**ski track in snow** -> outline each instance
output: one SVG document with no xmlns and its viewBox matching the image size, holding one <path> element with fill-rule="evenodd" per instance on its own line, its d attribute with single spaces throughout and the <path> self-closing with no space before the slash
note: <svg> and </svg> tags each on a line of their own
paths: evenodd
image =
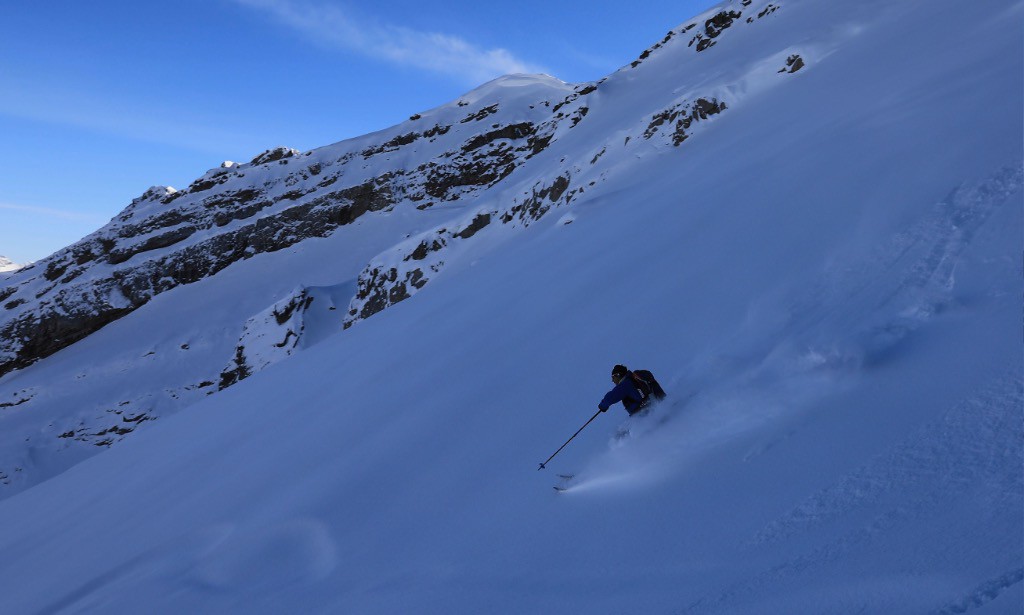
<svg viewBox="0 0 1024 615">
<path fill-rule="evenodd" d="M 859 372 L 895 358 L 909 337 L 953 302 L 952 289 L 958 261 L 976 233 L 997 208 L 1017 205 L 1012 196 L 1019 194 L 1024 183 L 1024 168 L 1019 164 L 1002 167 L 983 180 L 958 186 L 909 230 L 898 234 L 870 257 L 844 265 L 841 273 L 830 267 L 810 290 L 789 305 L 784 323 L 766 332 L 759 322 L 759 333 L 767 342 L 731 367 L 732 375 L 717 373 L 715 386 L 683 394 L 683 399 L 672 397 L 648 417 L 626 419 L 630 435 L 621 441 L 611 440 L 608 451 L 580 471 L 566 492 L 580 493 L 620 485 L 638 487 L 659 479 L 670 467 L 683 467 L 695 461 L 703 452 L 809 405 L 851 382 Z M 744 459 L 750 461 L 779 443 L 776 439 L 755 445 Z M 630 445 L 639 438 L 647 440 L 641 448 Z M 686 384 L 671 382 L 670 391 Z M 681 414 L 687 418 L 664 425 Z"/>
<path fill-rule="evenodd" d="M 831 271 L 798 302 L 781 328 L 771 332 L 774 338 L 786 340 L 760 357 L 752 355 L 714 389 L 656 409 L 649 418 L 631 420 L 631 432 L 624 440 L 611 440 L 608 451 L 591 460 L 565 491 L 571 494 L 643 489 L 697 462 L 704 453 L 843 386 L 843 382 L 896 357 L 904 341 L 955 301 L 952 292 L 958 263 L 977 232 L 999 207 L 1016 206 L 1024 175 L 1019 164 L 1004 167 L 982 181 L 959 186 L 909 231 L 899 234 L 873 256 L 851 266 L 843 277 Z M 940 420 L 924 427 L 898 447 L 801 504 L 747 541 L 746 548 L 755 551 L 771 550 L 780 543 L 828 533 L 829 528 L 856 525 L 801 555 L 685 607 L 683 613 L 759 611 L 744 602 L 847 558 L 884 546 L 878 542 L 941 514 L 953 493 L 960 502 L 986 501 L 994 516 L 1008 517 L 1024 509 L 1023 451 L 1024 428 L 1019 417 L 1024 398 L 1021 375 L 1015 370 L 953 406 Z M 962 612 L 987 603 L 1022 580 L 1020 569 L 1012 569 L 980 586 L 965 590 L 961 599 L 939 601 L 943 613 Z M 924 597 L 938 593 L 925 581 L 909 579 L 902 583 L 879 580 L 877 586 L 860 588 L 866 594 L 901 596 L 905 583 L 924 583 L 918 590 Z M 772 449 L 779 439 L 757 444 L 743 460 L 748 461 Z M 823 346 L 827 332 L 854 331 Z M 817 346 L 809 348 L 796 340 L 814 340 Z M 848 606 L 857 609 L 857 598 L 849 598 Z M 781 436 L 790 438 L 799 425 Z"/>
<path fill-rule="evenodd" d="M 811 535 L 823 536 L 826 542 L 803 555 L 776 565 L 749 579 L 688 605 L 681 613 L 732 612 L 748 598 L 806 577 L 840 561 L 880 547 L 895 534 L 911 531 L 920 522 L 942 516 L 952 497 L 959 502 L 984 502 L 991 518 L 1011 518 L 1024 510 L 1024 479 L 1020 470 L 1024 463 L 1024 452 L 1019 444 L 1024 440 L 1024 427 L 1020 419 L 1020 409 L 1024 403 L 1024 382 L 1015 371 L 998 379 L 978 394 L 955 405 L 941 420 L 924 427 L 906 442 L 813 497 L 764 529 L 749 544 L 750 550 L 778 549 L 778 543 Z M 963 599 L 939 612 L 957 612 L 990 599 L 1022 580 L 1018 569 L 1011 569 L 996 580 L 968 592 Z M 826 530 L 831 526 L 842 527 L 844 521 L 866 518 L 857 528 L 832 537 Z M 975 520 L 980 529 L 986 520 Z M 1021 536 L 1005 538 L 1021 542 Z"/>
<path fill-rule="evenodd" d="M 178 578 L 195 591 L 208 593 L 212 598 L 237 592 L 258 596 L 282 586 L 311 584 L 326 577 L 338 564 L 337 548 L 328 528 L 322 521 L 310 518 L 299 518 L 267 525 L 251 527 L 220 524 L 197 529 L 131 559 L 119 566 L 85 582 L 40 611 L 40 615 L 103 610 L 105 600 L 96 595 L 113 586 L 130 586 L 137 592 L 149 584 L 155 590 L 163 580 Z"/>
<path fill-rule="evenodd" d="M 802 359 L 832 366 L 869 367 L 893 358 L 908 336 L 949 305 L 959 256 L 971 242 L 976 232 L 999 207 L 1018 206 L 1018 202 L 1010 197 L 1020 193 L 1024 179 L 1021 161 L 998 170 L 983 181 L 959 186 L 910 230 L 898 234 L 873 256 L 859 261 L 844 261 L 827 269 L 816 284 L 788 307 L 788 323 L 804 329 L 796 339 L 809 347 Z M 864 314 L 871 315 L 869 322 L 864 322 Z"/>
<path fill-rule="evenodd" d="M 1024 568 L 1018 568 L 980 585 L 962 599 L 935 611 L 935 615 L 950 615 L 964 613 L 983 607 L 992 602 L 1009 590 L 1014 589 L 1018 592 L 1022 591 L 1020 585 L 1024 578 Z"/>
<path fill-rule="evenodd" d="M 1018 444 L 1024 440 L 1024 431 L 1017 413 L 1024 401 L 1021 376 L 1015 373 L 1007 375 L 977 396 L 959 403 L 937 423 L 925 427 L 909 442 L 814 497 L 762 531 L 754 541 L 760 545 L 767 545 L 807 531 L 859 510 L 877 505 L 906 489 L 926 483 L 932 491 L 916 512 L 921 513 L 947 493 L 963 493 L 967 489 L 977 487 L 999 499 L 1004 496 L 1020 503 L 1024 481 L 1018 470 L 1024 463 L 1024 456 Z M 909 513 L 905 510 L 899 510 L 901 516 Z"/>
</svg>

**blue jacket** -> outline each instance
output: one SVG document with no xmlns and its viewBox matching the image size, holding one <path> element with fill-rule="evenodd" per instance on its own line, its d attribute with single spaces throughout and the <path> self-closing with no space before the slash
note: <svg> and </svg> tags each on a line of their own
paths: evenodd
<svg viewBox="0 0 1024 615">
<path fill-rule="evenodd" d="M 607 393 L 599 404 L 599 408 L 604 412 L 612 405 L 621 401 L 627 411 L 630 415 L 634 414 L 642 409 L 646 400 L 643 399 L 641 394 L 633 382 L 632 378 L 627 375 L 610 391 Z"/>
</svg>

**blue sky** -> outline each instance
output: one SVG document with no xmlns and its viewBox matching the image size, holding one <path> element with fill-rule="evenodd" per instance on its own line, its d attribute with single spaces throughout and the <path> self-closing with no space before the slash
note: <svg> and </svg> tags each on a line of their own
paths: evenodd
<svg viewBox="0 0 1024 615">
<path fill-rule="evenodd" d="M 644 3 L 551 3 L 529 0 L 513 3 L 384 1 L 370 4 L 335 0 L 177 0 L 173 2 L 48 2 L 6 2 L 0 26 L 0 254 L 19 262 L 37 260 L 97 229 L 153 184 L 181 187 L 224 160 L 247 161 L 265 148 L 283 145 L 305 150 L 391 126 L 413 114 L 447 102 L 491 78 L 512 72 L 544 72 L 570 82 L 596 80 L 629 62 L 669 30 L 717 2 L 710 0 L 653 1 Z"/>
</svg>

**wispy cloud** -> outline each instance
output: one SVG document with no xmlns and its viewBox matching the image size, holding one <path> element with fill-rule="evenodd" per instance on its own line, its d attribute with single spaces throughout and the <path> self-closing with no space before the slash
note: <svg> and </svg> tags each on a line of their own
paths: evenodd
<svg viewBox="0 0 1024 615">
<path fill-rule="evenodd" d="M 505 74 L 546 72 L 544 68 L 530 64 L 517 58 L 510 52 L 501 48 L 483 49 L 459 37 L 441 33 L 419 31 L 398 25 L 382 24 L 346 12 L 337 7 L 313 3 L 306 0 L 233 0 L 238 4 L 267 12 L 281 23 L 299 32 L 318 44 L 350 51 L 403 66 L 412 67 L 454 77 L 473 85 Z"/>
<path fill-rule="evenodd" d="M 33 215 L 74 222 L 101 223 L 107 220 L 102 216 L 95 214 L 75 211 L 41 207 L 13 204 L 0 202 L 0 210 L 13 211 Z"/>
<path fill-rule="evenodd" d="M 220 155 L 227 151 L 258 151 L 263 145 L 261 141 L 251 136 L 233 133 L 223 129 L 211 122 L 200 124 L 181 117 L 167 117 L 142 103 L 130 106 L 115 96 L 82 90 L 76 90 L 52 83 L 19 83 L 1 82 L 0 115 L 35 121 L 59 124 L 125 139 L 171 146 L 193 151 Z M 63 103 L 74 100 L 74 106 Z"/>
</svg>

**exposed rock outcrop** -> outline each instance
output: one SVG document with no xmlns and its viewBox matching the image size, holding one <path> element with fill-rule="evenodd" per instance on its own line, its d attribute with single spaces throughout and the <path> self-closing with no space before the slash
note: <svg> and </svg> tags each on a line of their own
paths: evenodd
<svg viewBox="0 0 1024 615">
<path fill-rule="evenodd" d="M 454 245 L 474 237 L 497 220 L 502 224 L 520 224 L 524 227 L 538 220 L 561 201 L 568 202 L 573 193 L 566 194 L 571 179 L 567 174 L 556 177 L 550 185 L 538 185 L 503 211 L 480 211 L 451 228 L 436 229 L 403 244 L 396 253 L 390 252 L 373 260 L 359 276 L 357 294 L 353 299 L 344 322 L 346 328 L 414 295 L 445 267 L 448 254 Z"/>
<path fill-rule="evenodd" d="M 387 211 L 404 202 L 425 209 L 437 203 L 469 198 L 507 178 L 514 170 L 549 146 L 561 122 L 574 120 L 549 111 L 550 101 L 541 101 L 529 117 L 487 125 L 482 121 L 498 112 L 498 103 L 483 103 L 454 123 L 437 123 L 426 130 L 384 132 L 375 144 L 331 146 L 308 154 L 284 147 L 267 150 L 245 164 L 226 163 L 204 174 L 183 191 L 160 186 L 147 190 L 103 229 L 0 283 L 0 375 L 26 366 L 73 343 L 143 305 L 160 293 L 212 276 L 235 262 L 289 247 L 309 238 L 322 237 L 371 213 Z M 373 160 L 375 172 L 356 166 L 360 160 Z M 419 158 L 419 166 L 406 164 Z M 418 280 L 407 282 L 414 289 Z M 401 161 L 390 159 L 400 153 Z"/>
<path fill-rule="evenodd" d="M 650 139 L 666 124 L 673 126 L 671 137 L 673 145 L 678 146 L 689 137 L 687 131 L 694 122 L 708 119 L 709 116 L 718 114 L 727 109 L 726 104 L 715 99 L 698 98 L 691 103 L 681 103 L 654 115 L 643 135 L 645 139 Z"/>
<path fill-rule="evenodd" d="M 245 324 L 231 363 L 220 375 L 219 389 L 226 388 L 244 379 L 268 366 L 289 356 L 296 350 L 305 328 L 303 316 L 314 299 L 305 288 L 299 288 L 293 293 L 262 312 L 249 319 Z"/>
</svg>

